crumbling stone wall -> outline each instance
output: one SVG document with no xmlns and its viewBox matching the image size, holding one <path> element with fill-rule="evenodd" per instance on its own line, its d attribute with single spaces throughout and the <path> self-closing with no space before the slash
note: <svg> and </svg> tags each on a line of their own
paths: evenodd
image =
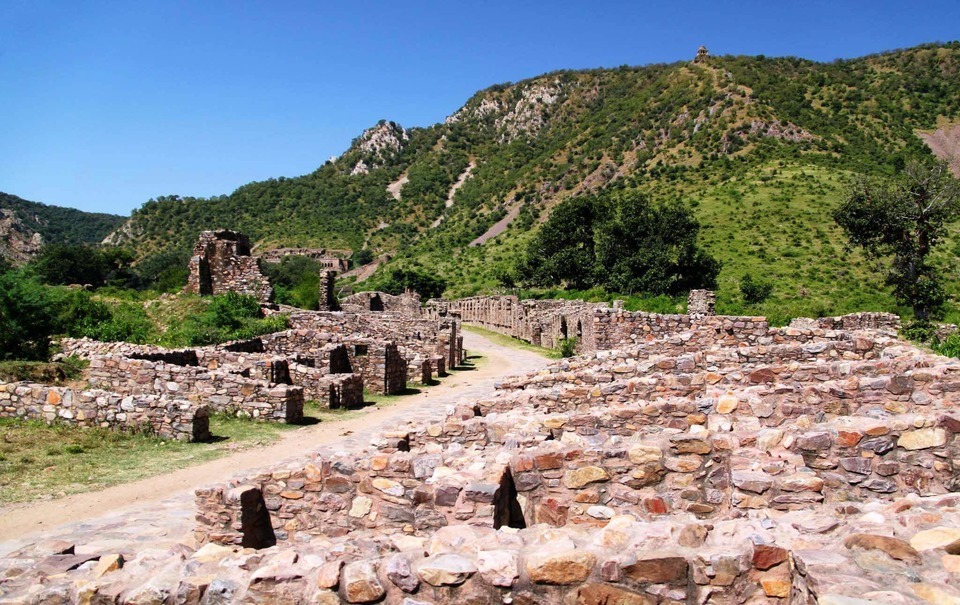
<svg viewBox="0 0 960 605">
<path fill-rule="evenodd" d="M 296 355 L 296 346 L 280 347 L 264 347 L 263 341 L 259 338 L 194 349 L 171 350 L 153 346 L 65 338 L 60 343 L 63 355 L 76 355 L 89 359 L 108 356 L 138 360 L 155 361 L 198 368 L 198 372 L 205 370 L 217 370 L 278 385 L 292 385 L 302 387 L 304 399 L 317 401 L 320 405 L 334 409 L 341 407 L 360 407 L 363 403 L 363 382 L 361 377 L 352 373 L 346 347 L 341 344 L 325 344 L 316 357 Z M 282 355 L 263 351 L 268 348 L 273 352 L 283 348 Z M 282 339 L 283 333 L 264 337 Z M 190 395 L 184 390 L 183 396 Z"/>
<path fill-rule="evenodd" d="M 691 316 L 698 319 L 715 315 L 715 294 L 713 291 L 698 289 L 694 289 L 689 292 L 688 297 L 688 302 L 687 313 Z"/>
<path fill-rule="evenodd" d="M 278 385 L 228 372 L 142 360 L 106 356 L 91 359 L 89 371 L 89 380 L 92 387 L 105 389 L 116 393 L 136 395 L 146 394 L 189 395 L 206 404 L 211 410 L 229 412 L 242 412 L 255 419 L 295 423 L 302 421 L 304 396 L 302 387 Z"/>
<path fill-rule="evenodd" d="M 39 420 L 49 424 L 58 423 L 84 427 L 100 426 L 126 430 L 148 430 L 160 438 L 184 441 L 203 441 L 210 437 L 207 407 L 184 400 L 154 395 L 126 395 L 96 389 L 84 390 L 24 382 L 0 383 L 0 418 Z"/>
<path fill-rule="evenodd" d="M 203 231 L 193 250 L 193 254 L 190 260 L 188 282 L 183 292 L 205 295 L 216 295 L 232 291 L 257 297 L 261 302 L 267 302 L 272 295 L 272 288 L 264 275 L 260 272 L 256 258 L 252 257 L 250 252 L 251 248 L 249 239 L 245 235 L 227 230 Z"/>
<path fill-rule="evenodd" d="M 342 301 L 341 307 L 345 312 L 352 313 L 379 312 L 413 316 L 419 316 L 421 304 L 420 296 L 414 292 L 407 292 L 398 296 L 376 291 L 367 291 L 353 294 Z"/>
<path fill-rule="evenodd" d="M 319 287 L 319 310 L 328 312 L 340 310 L 340 305 L 337 299 L 335 290 L 336 274 L 334 271 L 325 270 L 321 272 Z"/>
</svg>

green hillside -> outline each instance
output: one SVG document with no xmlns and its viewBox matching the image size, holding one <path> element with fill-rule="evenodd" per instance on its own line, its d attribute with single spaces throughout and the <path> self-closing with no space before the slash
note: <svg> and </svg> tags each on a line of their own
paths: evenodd
<svg viewBox="0 0 960 605">
<path fill-rule="evenodd" d="M 25 200 L 14 195 L 0 192 L 0 209 L 11 209 L 25 228 L 31 232 L 39 232 L 45 242 L 70 244 L 89 243 L 98 243 L 111 232 L 125 222 L 125 217 L 110 214 L 90 213 L 70 208 L 49 205 Z"/>
<path fill-rule="evenodd" d="M 284 246 L 366 249 L 394 256 L 389 266 L 423 266 L 449 282 L 448 296 L 495 290 L 498 276 L 512 269 L 532 233 L 553 207 L 567 197 L 608 187 L 639 188 L 655 200 L 682 199 L 692 207 L 703 225 L 701 237 L 708 251 L 724 263 L 719 279 L 720 309 L 740 310 L 737 285 L 746 272 L 774 283 L 774 297 L 755 311 L 778 315 L 838 313 L 859 309 L 897 309 L 878 274 L 860 255 L 848 251 L 830 215 L 851 175 L 894 175 L 910 157 L 930 154 L 916 132 L 960 121 L 960 42 L 885 53 L 853 60 L 819 63 L 796 58 L 718 56 L 704 62 L 553 73 L 517 83 L 497 85 L 478 93 L 442 124 L 407 130 L 385 121 L 367 131 L 340 157 L 308 175 L 251 183 L 226 196 L 211 198 L 160 198 L 142 206 L 114 239 L 133 244 L 144 258 L 169 248 L 187 249 L 202 229 L 225 227 L 247 232 L 262 249 Z M 955 263 L 958 239 L 952 238 L 939 262 Z M 365 285 L 377 286 L 384 269 Z"/>
</svg>

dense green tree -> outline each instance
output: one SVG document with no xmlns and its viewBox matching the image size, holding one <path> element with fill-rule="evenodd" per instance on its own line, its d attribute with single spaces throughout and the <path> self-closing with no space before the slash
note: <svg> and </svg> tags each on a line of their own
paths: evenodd
<svg viewBox="0 0 960 605">
<path fill-rule="evenodd" d="M 185 248 L 180 249 L 171 249 L 152 254 L 146 257 L 139 262 L 136 268 L 139 275 L 141 286 L 149 288 L 154 288 L 161 292 L 176 292 L 180 290 L 186 285 L 189 273 L 188 265 L 191 253 Z"/>
<path fill-rule="evenodd" d="M 912 307 L 917 320 L 924 321 L 938 317 L 946 300 L 940 273 L 930 261 L 930 254 L 945 235 L 946 225 L 957 220 L 960 214 L 960 183 L 950 175 L 944 163 L 921 163 L 915 161 L 907 164 L 902 174 L 890 181 L 862 178 L 853 183 L 844 201 L 834 213 L 834 218 L 847 235 L 851 243 L 864 249 L 870 256 L 888 258 L 887 281 L 894 289 L 894 296 L 901 302 Z"/>
<path fill-rule="evenodd" d="M 278 263 L 262 263 L 261 270 L 270 281 L 274 289 L 274 298 L 275 302 L 315 311 L 319 306 L 319 275 L 322 269 L 320 263 L 308 257 L 302 256 L 286 256 Z"/>
<path fill-rule="evenodd" d="M 41 253 L 30 265 L 44 283 L 54 285 L 64 285 L 73 284 L 90 285 L 96 287 L 104 285 L 111 271 L 111 267 L 101 251 L 91 246 L 80 244 L 51 244 L 43 247 Z"/>
<path fill-rule="evenodd" d="M 398 268 L 392 270 L 385 281 L 381 283 L 380 287 L 384 292 L 398 296 L 408 290 L 412 290 L 421 296 L 422 300 L 441 297 L 447 286 L 445 281 L 425 271 L 415 268 Z"/>
<path fill-rule="evenodd" d="M 58 321 L 57 314 L 53 311 L 56 301 L 50 290 L 46 288 L 36 279 L 26 275 L 21 271 L 8 271 L 0 274 L 0 359 L 14 359 L 41 360 L 47 358 L 50 337 L 57 329 Z"/>
<path fill-rule="evenodd" d="M 368 264 L 373 261 L 374 256 L 371 250 L 367 248 L 364 248 L 353 253 L 350 260 L 352 269 Z"/>
<path fill-rule="evenodd" d="M 677 294 L 694 288 L 713 287 L 720 267 L 717 261 L 696 246 L 699 224 L 689 209 L 680 203 L 652 204 L 635 190 L 606 195 L 600 203 L 608 212 L 599 222 L 595 234 L 595 255 L 594 284 L 605 287 L 609 291 L 627 293 L 643 293 L 649 295 Z"/>
<path fill-rule="evenodd" d="M 536 286 L 553 286 L 563 284 L 572 289 L 584 289 L 594 284 L 594 269 L 596 262 L 594 229 L 606 207 L 594 196 L 580 196 L 568 199 L 558 205 L 528 247 L 526 256 L 520 266 L 521 277 L 526 283 Z"/>
<path fill-rule="evenodd" d="M 745 302 L 749 304 L 759 304 L 765 301 L 769 297 L 773 290 L 773 285 L 767 281 L 755 280 L 750 273 L 744 275 L 740 283 L 740 290 Z"/>
<path fill-rule="evenodd" d="M 526 283 L 537 286 L 564 286 L 575 290 L 600 286 L 610 291 L 651 295 L 676 294 L 693 288 L 713 286 L 720 267 L 718 262 L 699 248 L 696 243 L 699 225 L 688 208 L 678 203 L 652 204 L 636 190 L 622 190 L 593 196 L 580 196 L 568 199 L 558 205 L 529 246 L 519 272 Z"/>
</svg>

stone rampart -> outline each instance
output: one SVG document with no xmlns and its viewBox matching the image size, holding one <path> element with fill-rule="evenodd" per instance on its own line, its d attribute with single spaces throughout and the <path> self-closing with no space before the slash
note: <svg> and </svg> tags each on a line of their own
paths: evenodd
<svg viewBox="0 0 960 605">
<path fill-rule="evenodd" d="M 87 427 L 99 426 L 127 430 L 146 430 L 161 438 L 185 441 L 202 441 L 210 438 L 207 408 L 185 400 L 147 394 L 126 395 L 95 389 L 81 391 L 76 389 L 23 382 L 0 383 L 0 417 L 43 421 L 49 424 L 56 423 Z"/>
</svg>

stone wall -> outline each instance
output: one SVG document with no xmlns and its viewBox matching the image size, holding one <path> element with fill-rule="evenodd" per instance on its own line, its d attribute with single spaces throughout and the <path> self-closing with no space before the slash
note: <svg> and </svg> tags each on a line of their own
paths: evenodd
<svg viewBox="0 0 960 605">
<path fill-rule="evenodd" d="M 382 312 L 413 316 L 419 316 L 421 304 L 420 296 L 414 292 L 407 292 L 398 296 L 376 291 L 366 291 L 354 294 L 343 300 L 341 304 L 344 311 L 351 313 Z"/>
<path fill-rule="evenodd" d="M 334 409 L 340 407 L 360 407 L 363 403 L 363 379 L 352 372 L 346 346 L 341 344 L 324 344 L 316 356 L 295 354 L 296 346 L 265 347 L 260 338 L 195 349 L 170 350 L 148 345 L 138 345 L 65 338 L 60 343 L 63 355 L 76 355 L 89 359 L 106 356 L 121 357 L 136 360 L 156 361 L 174 365 L 196 367 L 198 372 L 205 370 L 218 370 L 279 385 L 292 385 L 302 387 L 304 399 L 318 401 L 320 405 Z M 285 332 L 263 337 L 269 340 L 284 340 Z M 282 355 L 264 352 L 266 347 L 275 353 L 282 349 Z"/>
<path fill-rule="evenodd" d="M 203 231 L 193 250 L 193 254 L 190 260 L 188 282 L 184 289 L 185 292 L 203 295 L 216 295 L 232 291 L 257 297 L 262 303 L 268 301 L 272 294 L 272 289 L 267 279 L 260 271 L 256 259 L 250 255 L 251 248 L 249 239 L 245 235 L 227 230 Z"/>
<path fill-rule="evenodd" d="M 333 271 L 325 270 L 321 272 L 319 287 L 319 311 L 340 311 L 340 305 L 337 299 L 335 291 L 336 273 Z"/>
<path fill-rule="evenodd" d="M 302 421 L 304 396 L 302 387 L 286 385 L 274 385 L 263 380 L 254 379 L 220 370 L 210 370 L 189 366 L 180 366 L 167 363 L 108 356 L 91 358 L 89 370 L 90 386 L 117 393 L 134 395 L 156 394 L 194 398 L 214 411 L 232 413 L 239 412 L 255 419 L 295 423 Z"/>
<path fill-rule="evenodd" d="M 687 314 L 695 318 L 701 318 L 715 315 L 715 293 L 708 290 L 697 289 L 689 291 L 688 300 Z"/>
<path fill-rule="evenodd" d="M 99 390 L 83 390 L 23 382 L 0 383 L 0 418 L 24 419 L 86 427 L 100 426 L 125 430 L 147 430 L 160 438 L 184 441 L 202 441 L 210 438 L 207 408 L 185 400 L 153 395 L 125 395 Z"/>
</svg>

